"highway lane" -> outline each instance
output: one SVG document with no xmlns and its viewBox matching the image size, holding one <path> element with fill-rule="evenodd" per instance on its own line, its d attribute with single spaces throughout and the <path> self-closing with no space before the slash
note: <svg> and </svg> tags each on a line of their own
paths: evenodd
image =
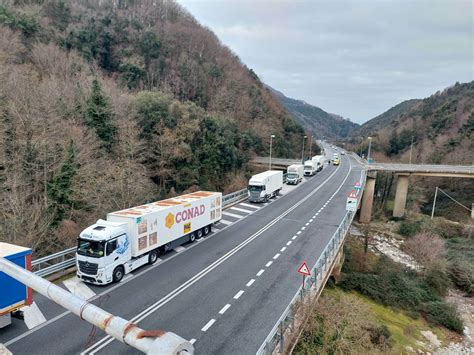
<svg viewBox="0 0 474 355">
<path fill-rule="evenodd" d="M 201 270 L 228 251 L 232 249 L 255 231 L 262 227 L 284 210 L 305 196 L 313 188 L 321 183 L 335 168 L 331 167 L 322 172 L 292 193 L 274 202 L 267 207 L 252 214 L 245 219 L 186 251 L 172 258 L 167 262 L 140 273 L 126 283 L 117 285 L 115 290 L 101 299 L 99 304 L 106 309 L 127 318 L 131 318 L 158 299 L 162 298 L 191 279 Z M 16 353 L 31 351 L 38 353 L 50 353 L 53 348 L 55 352 L 79 352 L 94 340 L 88 336 L 92 328 L 74 316 L 69 314 L 31 333 L 27 337 L 8 344 L 9 348 Z M 194 294 L 193 288 L 206 283 L 200 279 L 182 294 L 192 296 L 189 303 L 181 304 L 176 313 L 185 314 L 189 311 L 197 309 L 201 310 L 203 315 L 194 317 L 190 312 L 189 316 L 197 322 L 206 317 L 208 311 L 200 305 L 202 299 L 206 299 L 201 293 Z M 171 309 L 177 297 L 168 305 L 160 309 L 159 314 L 153 314 L 148 320 L 154 319 L 150 328 L 162 328 L 175 331 L 182 336 L 188 336 L 182 333 L 186 327 L 179 326 L 174 330 L 172 322 L 163 321 L 164 317 L 161 313 Z M 52 349 L 51 343 L 41 341 L 50 336 L 56 344 Z M 196 331 L 190 321 L 189 328 L 189 339 Z M 238 264 L 231 276 L 242 274 Z M 170 318 L 177 318 L 176 315 L 171 314 Z M 219 285 L 212 285 L 211 290 Z M 97 336 L 104 334 L 98 331 Z M 245 249 L 259 249 L 246 247 Z M 228 274 L 227 279 L 232 279 Z M 305 185 L 309 186 L 303 189 Z"/>
</svg>

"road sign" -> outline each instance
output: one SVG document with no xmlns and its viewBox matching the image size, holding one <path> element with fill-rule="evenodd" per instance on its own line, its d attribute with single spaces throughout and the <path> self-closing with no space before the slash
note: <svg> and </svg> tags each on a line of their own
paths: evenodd
<svg viewBox="0 0 474 355">
<path fill-rule="evenodd" d="M 361 185 L 359 181 L 358 180 L 354 186 L 354 188 L 357 192 L 358 193 L 359 193 L 361 189 Z"/>
<path fill-rule="evenodd" d="M 352 190 L 348 195 L 346 203 L 346 211 L 351 211 L 355 212 L 357 209 L 357 194 L 356 190 Z"/>
<path fill-rule="evenodd" d="M 306 262 L 302 262 L 304 263 L 298 268 L 297 272 L 301 274 L 309 276 L 311 274 L 307 265 Z"/>
</svg>

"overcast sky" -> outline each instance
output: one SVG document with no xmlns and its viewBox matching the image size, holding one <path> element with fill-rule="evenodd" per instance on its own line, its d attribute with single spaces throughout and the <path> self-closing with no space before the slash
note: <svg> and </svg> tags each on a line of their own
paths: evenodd
<svg viewBox="0 0 474 355">
<path fill-rule="evenodd" d="M 196 17 L 199 22 L 214 31 L 221 41 L 235 52 L 247 66 L 253 69 L 265 83 L 293 98 L 300 99 L 329 111 L 361 123 L 385 111 L 405 99 L 426 97 L 456 82 L 468 82 L 474 79 L 474 12 L 472 0 L 359 0 L 349 1 L 327 0 L 177 0 Z"/>
</svg>

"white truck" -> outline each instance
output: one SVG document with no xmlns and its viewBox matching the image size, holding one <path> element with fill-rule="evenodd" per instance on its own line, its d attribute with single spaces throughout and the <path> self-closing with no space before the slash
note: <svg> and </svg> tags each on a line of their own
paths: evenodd
<svg viewBox="0 0 474 355">
<path fill-rule="evenodd" d="M 249 181 L 248 192 L 248 197 L 250 202 L 267 202 L 269 199 L 278 195 L 283 186 L 283 171 L 277 171 L 269 170 L 256 175 L 252 176 Z"/>
<path fill-rule="evenodd" d="M 304 174 L 304 165 L 300 164 L 293 164 L 295 165 L 290 165 L 287 169 L 287 184 L 292 184 L 296 185 L 300 182 L 302 181 Z"/>
<path fill-rule="evenodd" d="M 213 224 L 221 219 L 222 211 L 222 194 L 218 192 L 199 191 L 172 198 L 143 205 L 107 214 L 107 220 L 99 220 L 80 233 L 76 255 L 77 276 L 81 280 L 95 284 L 103 285 L 112 282 L 119 282 L 124 275 L 147 263 L 151 264 L 155 263 L 159 255 L 168 251 L 175 246 L 198 239 L 210 233 Z"/>
<path fill-rule="evenodd" d="M 312 157 L 312 160 L 316 162 L 318 172 L 322 170 L 324 166 L 326 159 L 324 155 L 317 155 Z"/>
<path fill-rule="evenodd" d="M 317 171 L 317 162 L 311 159 L 304 162 L 304 175 L 307 176 L 314 176 Z"/>
</svg>

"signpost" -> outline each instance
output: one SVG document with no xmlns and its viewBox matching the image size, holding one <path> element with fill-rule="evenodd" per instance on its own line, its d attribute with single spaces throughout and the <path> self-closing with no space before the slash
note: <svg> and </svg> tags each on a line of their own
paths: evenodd
<svg viewBox="0 0 474 355">
<path fill-rule="evenodd" d="M 361 190 L 361 186 L 360 181 L 357 181 L 355 185 L 354 186 L 355 191 L 356 189 L 357 194 L 359 194 Z"/>
<path fill-rule="evenodd" d="M 358 194 L 356 190 L 354 188 L 348 195 L 346 205 L 346 211 L 351 211 L 355 212 L 357 209 L 357 200 Z"/>
<path fill-rule="evenodd" d="M 302 262 L 304 263 L 298 268 L 297 272 L 303 275 L 302 284 L 302 288 L 304 289 L 305 278 L 306 276 L 310 276 L 311 274 L 306 262 Z"/>
</svg>

